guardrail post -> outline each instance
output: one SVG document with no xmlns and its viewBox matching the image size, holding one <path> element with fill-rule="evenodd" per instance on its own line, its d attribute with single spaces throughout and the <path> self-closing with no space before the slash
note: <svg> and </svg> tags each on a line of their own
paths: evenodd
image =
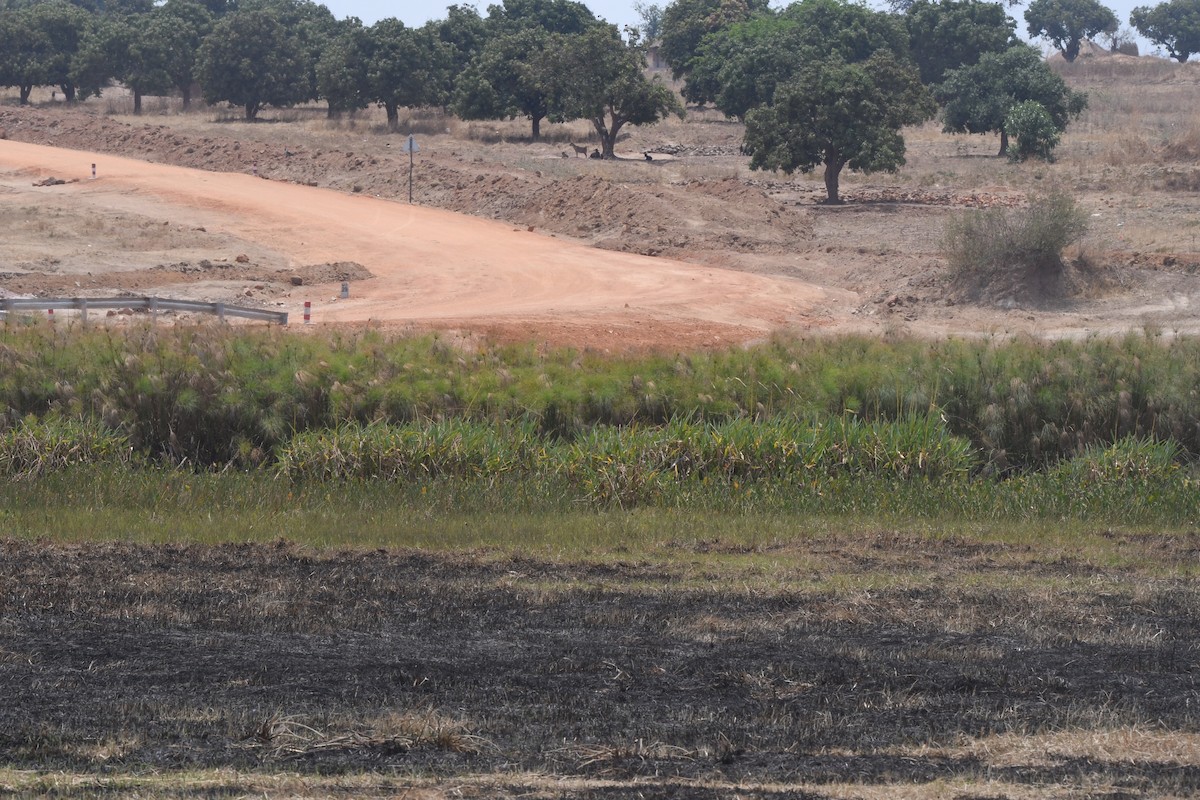
<svg viewBox="0 0 1200 800">
<path fill-rule="evenodd" d="M 218 319 L 221 323 L 225 322 L 225 303 L 216 303 L 215 308 Z"/>
<path fill-rule="evenodd" d="M 86 326 L 88 322 L 88 305 L 86 299 L 78 299 L 78 308 L 80 312 L 80 317 L 81 325 Z"/>
</svg>

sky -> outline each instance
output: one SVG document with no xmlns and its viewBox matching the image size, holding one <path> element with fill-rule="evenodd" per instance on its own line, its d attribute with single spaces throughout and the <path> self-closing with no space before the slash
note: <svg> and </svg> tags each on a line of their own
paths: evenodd
<svg viewBox="0 0 1200 800">
<path fill-rule="evenodd" d="M 453 4 L 451 0 L 351 0 L 323 0 L 323 4 L 339 19 L 354 15 L 369 25 L 383 18 L 396 17 L 409 26 L 419 26 L 430 20 L 445 18 L 447 6 Z M 594 14 L 618 26 L 639 24 L 640 18 L 633 8 L 635 0 L 582 0 Z M 1102 4 L 1114 11 L 1123 28 L 1128 28 L 1129 14 L 1136 5 L 1157 5 L 1160 0 L 1101 0 Z M 1008 14 L 1017 21 L 1017 32 L 1023 38 L 1029 39 L 1023 15 L 1026 3 L 1008 8 Z M 482 15 L 486 16 L 488 6 L 501 0 L 457 0 L 461 5 L 474 5 Z M 1139 37 L 1138 42 L 1142 55 L 1155 53 L 1153 45 Z M 642 0 L 648 4 L 669 5 L 670 0 Z M 885 7 L 881 0 L 869 4 L 879 8 Z M 772 5 L 780 7 L 788 3 L 775 0 Z"/>
</svg>

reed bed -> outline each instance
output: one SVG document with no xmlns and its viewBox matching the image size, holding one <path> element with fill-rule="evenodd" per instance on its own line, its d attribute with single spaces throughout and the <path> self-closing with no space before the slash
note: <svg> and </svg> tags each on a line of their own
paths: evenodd
<svg viewBox="0 0 1200 800">
<path fill-rule="evenodd" d="M 684 448 L 696 447 L 690 429 L 749 439 L 758 434 L 803 440 L 803 431 L 768 426 L 822 426 L 846 436 L 885 423 L 926 426 L 903 434 L 960 438 L 975 454 L 974 471 L 1010 475 L 1041 469 L 1127 437 L 1174 442 L 1181 462 L 1200 456 L 1200 341 L 1155 332 L 1074 342 L 1012 339 L 930 341 L 857 337 L 803 339 L 780 338 L 749 350 L 610 358 L 568 349 L 543 351 L 530 347 L 455 348 L 436 337 L 390 338 L 374 332 L 295 335 L 284 332 L 211 328 L 53 329 L 41 324 L 0 329 L 0 432 L 27 420 L 70 419 L 121 435 L 135 454 L 145 459 L 202 468 L 271 466 L 303 433 L 336 437 L 338 429 L 425 425 L 425 436 L 446 438 L 444 459 L 509 458 L 519 465 L 535 457 L 518 443 L 496 444 L 491 437 L 618 448 L 661 427 Z M 480 448 L 468 458 L 452 448 Z M 421 467 L 442 470 L 434 460 Z"/>
</svg>

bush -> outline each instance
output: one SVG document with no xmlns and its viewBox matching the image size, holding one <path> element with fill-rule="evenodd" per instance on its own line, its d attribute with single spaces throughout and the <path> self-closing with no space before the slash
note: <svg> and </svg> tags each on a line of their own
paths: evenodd
<svg viewBox="0 0 1200 800">
<path fill-rule="evenodd" d="M 1053 297 L 1063 291 L 1060 280 L 1064 271 L 1062 255 L 1065 248 L 1080 241 L 1087 231 L 1087 215 L 1068 193 L 1056 192 L 1032 198 L 1027 207 L 1014 209 L 988 209 L 981 212 L 969 211 L 951 218 L 946 227 L 944 245 L 948 260 L 961 278 L 969 281 L 968 292 L 977 297 L 996 293 L 1009 296 L 1027 293 L 1036 298 Z"/>
<path fill-rule="evenodd" d="M 1006 152 L 1011 162 L 1024 161 L 1031 157 L 1037 157 L 1048 162 L 1053 160 L 1053 151 L 1060 141 L 1061 133 L 1047 110 L 1037 101 L 1024 101 L 1013 106 L 1006 117 L 1004 128 L 1011 141 Z"/>
<path fill-rule="evenodd" d="M 126 437 L 95 422 L 55 417 L 40 420 L 30 417 L 0 435 L 0 475 L 11 478 L 32 477 L 64 470 L 72 466 L 84 464 L 128 464 L 131 457 L 131 448 Z"/>
</svg>

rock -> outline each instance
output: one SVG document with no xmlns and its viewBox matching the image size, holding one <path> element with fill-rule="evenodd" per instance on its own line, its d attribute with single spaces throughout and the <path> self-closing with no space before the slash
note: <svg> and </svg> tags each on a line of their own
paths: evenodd
<svg viewBox="0 0 1200 800">
<path fill-rule="evenodd" d="M 296 275 L 290 276 L 290 284 L 293 286 L 299 286 L 303 285 L 303 277 Z"/>
<path fill-rule="evenodd" d="M 249 263 L 250 260 L 248 256 L 244 254 L 240 254 L 234 259 L 238 263 L 243 263 L 241 264 Z"/>
</svg>

